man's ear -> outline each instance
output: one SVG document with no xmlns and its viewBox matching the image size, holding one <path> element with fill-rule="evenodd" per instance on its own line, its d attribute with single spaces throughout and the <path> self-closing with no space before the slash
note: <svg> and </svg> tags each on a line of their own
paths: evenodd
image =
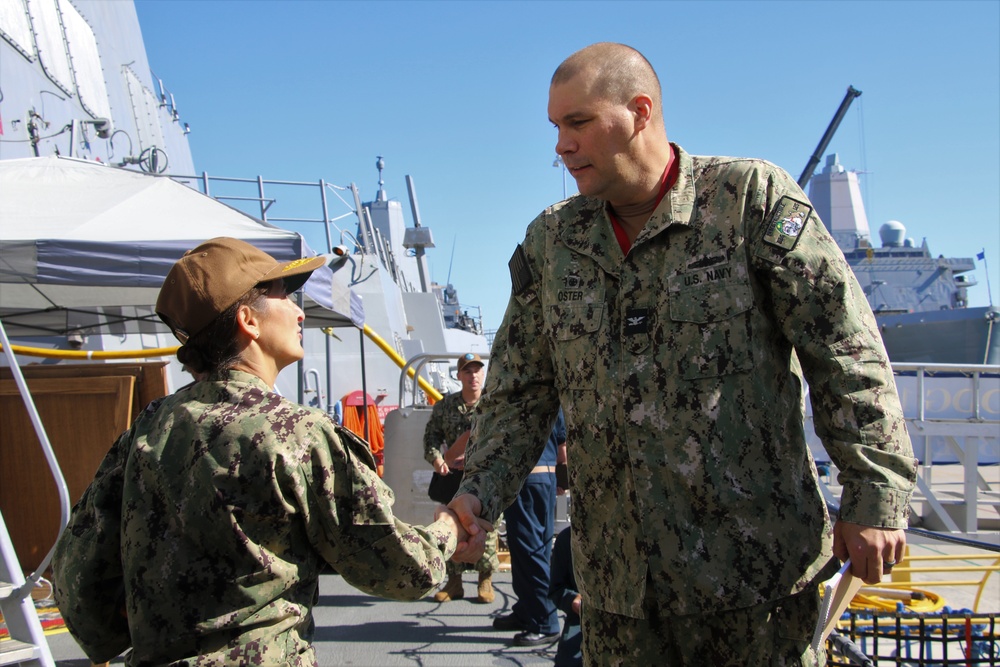
<svg viewBox="0 0 1000 667">
<path fill-rule="evenodd" d="M 633 114 L 636 132 L 643 129 L 650 124 L 653 112 L 653 101 L 650 96 L 643 94 L 638 94 L 629 104 L 629 109 Z"/>
</svg>

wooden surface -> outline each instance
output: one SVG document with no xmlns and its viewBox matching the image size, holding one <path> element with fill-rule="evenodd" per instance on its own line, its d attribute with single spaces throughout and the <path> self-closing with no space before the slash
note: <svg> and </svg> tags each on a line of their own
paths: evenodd
<svg viewBox="0 0 1000 667">
<path fill-rule="evenodd" d="M 67 484 L 71 506 L 77 501 L 91 481 L 101 461 L 119 435 L 129 427 L 134 417 L 149 401 L 166 393 L 165 362 L 147 364 L 36 365 L 23 367 L 23 373 Z M 60 513 L 57 489 L 22 398 L 8 368 L 0 370 L 0 506 L 22 568 L 27 572 L 34 571 L 52 546 L 58 533 Z"/>
</svg>

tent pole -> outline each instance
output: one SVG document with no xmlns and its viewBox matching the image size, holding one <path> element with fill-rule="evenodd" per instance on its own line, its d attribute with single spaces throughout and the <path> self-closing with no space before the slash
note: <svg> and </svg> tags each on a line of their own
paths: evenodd
<svg viewBox="0 0 1000 667">
<path fill-rule="evenodd" d="M 298 403 L 304 406 L 304 375 L 305 371 L 304 366 L 304 357 L 297 362 L 297 387 Z M 304 310 L 304 292 L 300 289 L 296 294 L 296 301 L 299 308 Z M 318 394 L 319 388 L 317 378 L 317 384 L 316 389 Z M 302 342 L 304 343 L 304 338 Z"/>
<path fill-rule="evenodd" d="M 327 399 L 325 408 L 327 415 L 333 417 L 332 382 L 331 349 L 331 335 L 325 334 L 326 371 L 326 393 Z"/>
<path fill-rule="evenodd" d="M 364 435 L 366 442 L 370 442 L 370 438 L 367 406 L 368 408 L 367 396 L 368 398 L 366 378 L 365 357 L 364 346 L 365 348 L 365 336 L 362 329 L 360 332 L 360 340 L 361 362 L 363 415 Z"/>
</svg>

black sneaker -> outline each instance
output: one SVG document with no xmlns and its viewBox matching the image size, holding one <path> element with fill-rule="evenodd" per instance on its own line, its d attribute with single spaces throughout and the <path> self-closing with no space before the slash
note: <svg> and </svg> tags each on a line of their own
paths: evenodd
<svg viewBox="0 0 1000 667">
<path fill-rule="evenodd" d="M 543 634 L 528 631 L 524 631 L 515 635 L 513 641 L 514 646 L 535 646 L 543 644 L 549 644 L 554 642 L 559 638 L 559 633 Z"/>
<path fill-rule="evenodd" d="M 508 631 L 526 630 L 524 624 L 518 619 L 514 613 L 495 617 L 492 624 L 495 630 Z"/>
</svg>

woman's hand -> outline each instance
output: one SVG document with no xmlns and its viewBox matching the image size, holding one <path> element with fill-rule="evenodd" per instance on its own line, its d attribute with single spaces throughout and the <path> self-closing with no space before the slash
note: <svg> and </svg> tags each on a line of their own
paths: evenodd
<svg viewBox="0 0 1000 667">
<path fill-rule="evenodd" d="M 456 514 L 445 505 L 439 504 L 435 509 L 435 513 L 434 517 L 436 521 L 444 519 L 448 522 L 451 528 L 456 535 L 457 541 L 460 543 L 468 541 L 468 534 L 462 525 Z"/>
</svg>

